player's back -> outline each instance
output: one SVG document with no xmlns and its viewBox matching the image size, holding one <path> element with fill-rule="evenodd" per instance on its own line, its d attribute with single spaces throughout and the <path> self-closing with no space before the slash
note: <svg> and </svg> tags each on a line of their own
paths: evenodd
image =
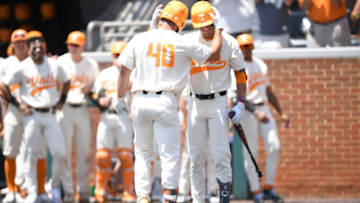
<svg viewBox="0 0 360 203">
<path fill-rule="evenodd" d="M 187 80 L 187 75 L 190 69 L 190 64 L 193 57 L 203 61 L 207 59 L 211 52 L 207 50 L 203 51 L 204 47 L 187 41 L 182 36 L 175 32 L 168 30 L 157 29 L 142 33 L 137 35 L 131 40 L 126 49 L 131 49 L 133 57 L 129 57 L 129 53 L 122 53 L 121 58 L 127 58 L 127 60 L 132 60 L 130 69 L 137 68 L 137 73 L 134 79 L 132 91 L 144 90 L 151 91 L 170 91 L 177 92 L 181 90 L 185 87 Z"/>
</svg>

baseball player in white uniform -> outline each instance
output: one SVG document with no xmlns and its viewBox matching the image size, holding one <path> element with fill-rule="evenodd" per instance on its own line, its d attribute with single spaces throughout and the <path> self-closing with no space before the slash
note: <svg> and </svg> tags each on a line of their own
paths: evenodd
<svg viewBox="0 0 360 203">
<path fill-rule="evenodd" d="M 59 57 L 58 62 L 63 68 L 70 79 L 71 83 L 66 102 L 62 111 L 57 112 L 57 118 L 64 136 L 66 154 L 65 155 L 66 163 L 55 163 L 58 164 L 64 164 L 64 170 L 61 179 L 65 194 L 64 199 L 65 202 L 72 202 L 74 199 L 73 180 L 72 175 L 71 154 L 73 145 L 72 141 L 74 140 L 76 149 L 77 159 L 77 198 L 80 200 L 85 200 L 89 198 L 88 194 L 89 168 L 89 162 L 91 135 L 91 128 L 86 99 L 87 95 L 90 93 L 92 86 L 99 71 L 98 64 L 92 59 L 82 55 L 86 41 L 85 34 L 79 31 L 74 31 L 69 33 L 66 41 L 68 50 L 69 52 Z"/>
<path fill-rule="evenodd" d="M 101 118 L 97 128 L 96 153 L 96 184 L 95 197 L 98 202 L 103 202 L 107 199 L 107 195 L 109 192 L 109 187 L 108 185 L 111 173 L 111 158 L 113 153 L 120 161 L 121 165 L 120 170 L 124 184 L 124 192 L 122 196 L 122 202 L 132 202 L 136 201 L 133 183 L 134 172 L 133 167 L 133 130 L 131 120 L 130 121 L 128 110 L 124 109 L 124 114 L 120 115 L 117 115 L 114 109 L 114 104 L 116 104 L 117 96 L 117 88 L 119 73 L 118 67 L 114 65 L 101 71 L 97 78 L 93 87 L 94 96 L 96 101 L 103 110 Z M 126 46 L 126 43 L 121 41 L 117 41 L 113 43 L 111 52 L 115 61 Z"/>
<path fill-rule="evenodd" d="M 134 138 L 135 156 L 135 189 L 139 203 L 145 203 L 150 201 L 149 197 L 151 190 L 151 162 L 154 152 L 154 139 L 156 143 L 161 163 L 161 175 L 163 190 L 163 198 L 165 203 L 176 202 L 176 198 L 178 186 L 180 165 L 180 125 L 177 113 L 177 97 L 185 87 L 190 69 L 190 64 L 192 59 L 204 63 L 208 60 L 213 61 L 217 59 L 221 45 L 221 29 L 217 29 L 215 33 L 215 39 L 210 47 L 194 42 L 185 39 L 184 37 L 177 33 L 183 29 L 188 15 L 188 10 L 185 4 L 180 1 L 170 1 L 162 11 L 159 17 L 160 21 L 157 28 L 134 36 L 120 56 L 117 63 L 120 70 L 118 92 L 118 99 L 116 107 L 117 111 L 121 112 L 121 107 L 125 105 L 124 98 L 127 88 L 130 72 L 136 69 L 131 91 L 134 94 L 132 102 L 132 113 L 135 136 Z"/>
<path fill-rule="evenodd" d="M 231 76 L 230 71 L 232 68 L 241 80 L 237 80 L 238 88 L 238 102 L 232 109 L 237 113 L 232 122 L 239 122 L 244 106 L 246 86 L 246 74 L 245 74 L 243 57 L 235 38 L 226 33 L 222 33 L 222 39 L 223 41 L 220 55 L 215 62 L 202 63 L 194 59 L 191 65 L 190 78 L 190 86 L 191 96 L 189 100 L 188 109 L 189 113 L 188 120 L 188 133 L 187 137 L 189 153 L 191 158 L 190 168 L 191 186 L 191 191 L 193 202 L 200 203 L 205 202 L 205 167 L 206 153 L 209 151 L 215 163 L 215 173 L 219 185 L 220 203 L 230 202 L 230 184 L 232 179 L 231 160 L 231 154 L 228 139 L 229 126 L 227 97 L 226 94 L 231 85 Z M 199 42 L 205 45 L 209 46 L 213 39 L 215 30 L 214 25 L 214 21 L 210 14 L 216 13 L 208 1 L 199 1 L 192 6 L 191 13 L 192 23 L 194 28 L 200 28 L 200 31 L 189 33 L 185 37 L 191 40 Z M 209 146 L 210 150 L 206 150 Z"/>
<path fill-rule="evenodd" d="M 24 115 L 24 133 L 25 161 L 25 176 L 28 195 L 25 202 L 30 203 L 37 201 L 38 197 L 37 165 L 37 160 L 46 158 L 46 147 L 47 145 L 54 160 L 64 159 L 64 143 L 61 130 L 53 113 L 53 109 L 60 110 L 65 102 L 70 83 L 69 79 L 62 68 L 58 65 L 56 61 L 45 56 L 44 40 L 42 34 L 37 31 L 32 31 L 27 34 L 27 41 L 29 48 L 29 53 L 30 57 L 26 58 L 16 70 L 7 73 L 0 84 L 0 90 L 3 98 L 18 108 Z M 54 199 L 58 199 L 60 194 L 58 189 L 59 183 L 59 178 L 61 171 L 61 167 L 53 167 L 52 172 L 53 173 L 52 192 Z M 11 94 L 9 86 L 19 83 L 20 91 L 21 101 L 17 101 Z M 61 94 L 61 98 L 59 100 L 59 94 Z M 44 185 L 39 186 L 44 188 Z"/>
<path fill-rule="evenodd" d="M 266 177 L 265 184 L 262 192 L 259 180 L 252 163 L 248 152 L 244 149 L 245 161 L 245 167 L 250 185 L 250 189 L 254 195 L 254 202 L 259 203 L 264 201 L 264 199 L 271 199 L 277 202 L 282 202 L 282 198 L 277 194 L 273 188 L 273 185 L 278 164 L 279 157 L 280 143 L 277 131 L 276 123 L 267 105 L 268 101 L 280 115 L 281 120 L 285 122 L 287 128 L 289 125 L 289 119 L 287 115 L 283 113 L 276 97 L 271 88 L 268 76 L 267 75 L 267 65 L 260 59 L 252 56 L 253 44 L 253 37 L 249 34 L 242 34 L 237 37 L 238 42 L 244 55 L 246 72 L 248 76 L 247 85 L 247 93 L 246 97 L 247 109 L 242 117 L 241 121 L 250 149 L 256 159 L 258 152 L 258 135 L 260 134 L 263 139 L 267 154 L 266 165 Z"/>
<path fill-rule="evenodd" d="M 21 202 L 21 198 L 18 193 L 19 188 L 16 186 L 15 177 L 21 173 L 21 165 L 23 165 L 23 152 L 20 156 L 20 148 L 22 140 L 23 134 L 23 116 L 19 110 L 19 109 L 10 103 L 7 107 L 5 116 L 4 121 L 4 138 L 3 153 L 5 157 L 5 172 L 8 189 L 8 193 L 3 200 L 3 203 Z M 24 59 L 28 56 L 27 52 L 28 50 L 26 42 L 26 38 L 27 32 L 22 29 L 18 29 L 12 32 L 11 39 L 11 43 L 10 47 L 14 53 L 10 56 L 1 64 L 0 69 L 0 78 L 4 77 L 7 72 L 12 71 L 17 68 Z M 18 100 L 20 100 L 19 86 L 20 85 L 16 84 L 10 87 L 11 95 Z"/>
</svg>

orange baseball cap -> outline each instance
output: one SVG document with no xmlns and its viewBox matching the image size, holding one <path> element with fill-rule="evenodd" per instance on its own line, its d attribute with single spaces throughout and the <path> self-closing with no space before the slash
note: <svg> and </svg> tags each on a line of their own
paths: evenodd
<svg viewBox="0 0 360 203">
<path fill-rule="evenodd" d="M 238 43 L 240 46 L 245 45 L 252 45 L 253 43 L 253 36 L 250 34 L 240 34 L 242 35 L 238 35 L 237 38 Z"/>
<path fill-rule="evenodd" d="M 26 38 L 28 40 L 34 38 L 39 38 L 43 39 L 43 34 L 39 31 L 35 30 L 31 30 L 33 31 L 28 32 Z"/>
<path fill-rule="evenodd" d="M 16 30 L 12 32 L 11 37 L 11 43 L 19 41 L 25 41 L 27 38 L 27 32 L 23 29 L 16 29 Z"/>
<path fill-rule="evenodd" d="M 192 6 L 191 10 L 191 14 L 192 24 L 194 28 L 199 28 L 204 27 L 210 25 L 214 23 L 214 21 L 210 14 L 211 12 L 214 16 L 215 14 L 215 13 L 212 8 L 210 3 L 206 1 L 199 1 Z"/>
<path fill-rule="evenodd" d="M 74 31 L 72 32 L 68 35 L 66 43 L 69 44 L 84 45 L 86 41 L 86 37 L 85 34 L 79 31 Z"/>
</svg>

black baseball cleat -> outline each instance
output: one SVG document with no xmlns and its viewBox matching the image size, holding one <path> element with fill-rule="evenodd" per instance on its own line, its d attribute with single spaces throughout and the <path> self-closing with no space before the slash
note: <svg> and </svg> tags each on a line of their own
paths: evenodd
<svg viewBox="0 0 360 203">
<path fill-rule="evenodd" d="M 223 203 L 229 203 L 230 201 L 230 185 L 229 181 L 228 183 L 222 183 L 218 178 L 217 181 L 219 185 L 219 191 L 220 201 L 218 202 Z"/>
<path fill-rule="evenodd" d="M 283 197 L 282 197 L 276 193 L 274 189 L 264 189 L 263 192 L 265 201 L 266 200 L 273 200 L 274 203 L 282 203 L 284 202 Z"/>
</svg>

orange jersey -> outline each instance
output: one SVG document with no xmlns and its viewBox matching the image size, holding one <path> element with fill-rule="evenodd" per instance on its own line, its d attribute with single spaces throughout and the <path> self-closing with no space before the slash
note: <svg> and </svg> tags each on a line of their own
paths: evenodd
<svg viewBox="0 0 360 203">
<path fill-rule="evenodd" d="M 347 12 L 346 9 L 346 4 L 345 0 L 340 0 L 342 1 L 341 6 L 337 7 L 332 4 L 330 0 L 311 0 L 310 5 L 308 11 L 308 17 L 312 20 L 318 23 L 323 23 L 330 22 L 336 20 L 345 16 Z M 302 5 L 304 0 L 299 0 L 300 4 Z"/>
</svg>

